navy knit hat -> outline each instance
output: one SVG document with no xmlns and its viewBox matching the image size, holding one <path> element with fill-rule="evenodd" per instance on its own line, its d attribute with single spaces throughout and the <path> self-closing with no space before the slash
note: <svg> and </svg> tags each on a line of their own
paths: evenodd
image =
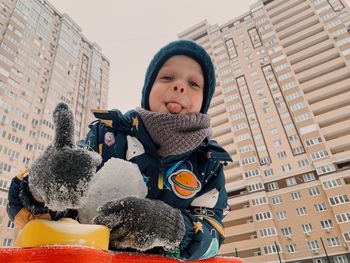
<svg viewBox="0 0 350 263">
<path fill-rule="evenodd" d="M 192 41 L 184 40 L 179 40 L 170 43 L 162 48 L 157 52 L 152 60 L 149 65 L 146 73 L 145 80 L 142 92 L 141 107 L 147 110 L 150 110 L 149 103 L 149 97 L 152 87 L 160 69 L 169 58 L 178 55 L 184 55 L 193 59 L 201 66 L 204 78 L 204 89 L 202 106 L 200 112 L 203 113 L 207 113 L 215 88 L 216 83 L 214 67 L 210 57 L 204 48 Z"/>
</svg>

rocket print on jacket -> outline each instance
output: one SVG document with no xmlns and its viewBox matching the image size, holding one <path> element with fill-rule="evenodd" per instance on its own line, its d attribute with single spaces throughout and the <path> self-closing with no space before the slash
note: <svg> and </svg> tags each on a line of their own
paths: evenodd
<svg viewBox="0 0 350 263">
<path fill-rule="evenodd" d="M 191 163 L 187 161 L 180 161 L 170 168 L 165 174 L 164 186 L 168 189 L 172 191 L 175 195 L 182 199 L 188 199 L 192 197 L 201 190 L 201 184 L 193 172 L 193 167 Z"/>
</svg>

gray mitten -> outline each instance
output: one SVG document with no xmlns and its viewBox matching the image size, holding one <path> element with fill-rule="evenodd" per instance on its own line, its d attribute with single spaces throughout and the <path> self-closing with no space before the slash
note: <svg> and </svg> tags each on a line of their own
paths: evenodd
<svg viewBox="0 0 350 263">
<path fill-rule="evenodd" d="M 86 197 L 90 182 L 96 171 L 96 167 L 100 164 L 102 160 L 99 154 L 80 148 L 76 147 L 74 141 L 74 122 L 73 113 L 65 103 L 59 103 L 56 107 L 53 113 L 53 118 L 55 126 L 55 137 L 53 143 L 48 146 L 45 150 L 34 162 L 29 170 L 29 189 L 33 196 L 36 200 L 43 203 L 52 210 L 59 211 L 63 211 L 69 208 L 75 209 L 81 207 Z"/>
<path fill-rule="evenodd" d="M 127 197 L 122 199 L 110 201 L 100 208 L 97 215 L 94 219 L 95 224 L 107 225 L 111 230 L 109 247 L 114 250 L 126 248 L 131 248 L 143 251 L 156 247 L 162 247 L 167 250 L 177 248 L 185 235 L 185 226 L 183 217 L 181 211 L 170 206 L 159 200 L 152 200 L 144 198 L 131 197 Z"/>
</svg>

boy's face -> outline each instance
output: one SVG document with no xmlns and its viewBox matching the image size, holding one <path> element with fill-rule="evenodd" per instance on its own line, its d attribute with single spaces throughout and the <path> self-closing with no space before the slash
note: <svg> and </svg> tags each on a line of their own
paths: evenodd
<svg viewBox="0 0 350 263">
<path fill-rule="evenodd" d="M 151 90 L 149 97 L 149 103 L 150 111 L 155 112 L 167 112 L 175 114 L 183 114 L 196 112 L 200 112 L 203 100 L 204 82 L 203 74 L 200 65 L 194 60 L 186 56 L 181 55 L 177 55 L 168 59 L 159 71 Z"/>
</svg>

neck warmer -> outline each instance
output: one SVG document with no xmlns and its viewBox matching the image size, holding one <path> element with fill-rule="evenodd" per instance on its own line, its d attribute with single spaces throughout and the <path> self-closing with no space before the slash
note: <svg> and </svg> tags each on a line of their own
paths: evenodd
<svg viewBox="0 0 350 263">
<path fill-rule="evenodd" d="M 141 108 L 136 109 L 139 113 L 147 131 L 158 149 L 158 154 L 163 158 L 170 155 L 177 155 L 192 150 L 201 144 L 205 138 L 210 137 L 211 133 L 210 122 L 210 118 L 208 115 L 200 113 L 192 113 L 183 115 L 177 114 L 154 112 L 148 111 Z"/>
</svg>

